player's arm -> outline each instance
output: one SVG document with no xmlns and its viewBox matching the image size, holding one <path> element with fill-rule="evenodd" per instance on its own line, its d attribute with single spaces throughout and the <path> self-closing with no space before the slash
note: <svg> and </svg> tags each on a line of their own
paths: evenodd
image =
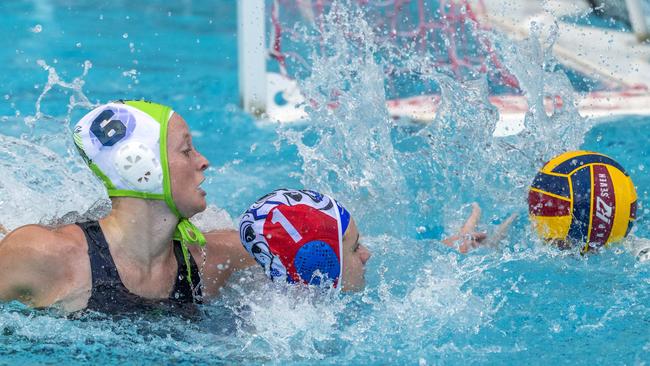
<svg viewBox="0 0 650 366">
<path fill-rule="evenodd" d="M 44 307 L 49 306 L 56 302 L 65 291 L 72 275 L 73 268 L 69 264 L 69 253 L 65 252 L 66 243 L 61 243 L 61 237 L 47 228 L 35 225 L 29 225 L 15 230 L 8 234 L 0 243 L 0 301 L 8 301 L 17 300 L 30 306 L 37 307 Z"/>
<path fill-rule="evenodd" d="M 256 264 L 255 260 L 250 256 L 241 243 L 238 231 L 234 230 L 218 230 L 205 233 L 206 240 L 205 255 L 205 265 L 203 265 L 203 273 L 204 295 L 211 296 L 216 296 L 221 288 L 235 271 L 247 268 Z M 200 268 L 202 259 L 200 250 L 196 246 L 192 253 Z"/>
</svg>

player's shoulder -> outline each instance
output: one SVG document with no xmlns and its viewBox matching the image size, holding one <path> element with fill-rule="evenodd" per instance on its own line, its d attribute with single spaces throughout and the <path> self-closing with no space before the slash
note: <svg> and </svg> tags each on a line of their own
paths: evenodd
<svg viewBox="0 0 650 366">
<path fill-rule="evenodd" d="M 75 257 L 87 250 L 87 245 L 85 237 L 82 230 L 76 225 L 66 225 L 55 228 L 35 224 L 20 227 L 9 233 L 0 243 L 0 251 L 5 252 L 23 251 L 30 254 L 50 258 L 58 258 L 64 261 L 68 256 Z"/>
</svg>

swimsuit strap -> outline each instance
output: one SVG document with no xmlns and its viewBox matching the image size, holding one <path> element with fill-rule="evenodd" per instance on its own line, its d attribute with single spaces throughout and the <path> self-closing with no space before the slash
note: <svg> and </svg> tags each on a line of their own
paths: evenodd
<svg viewBox="0 0 650 366">
<path fill-rule="evenodd" d="M 128 291 L 122 282 L 111 254 L 106 240 L 98 221 L 91 221 L 77 224 L 83 230 L 86 237 L 88 248 L 88 253 L 90 260 L 92 279 L 92 286 L 91 299 L 98 289 L 109 286 L 117 290 Z"/>
</svg>

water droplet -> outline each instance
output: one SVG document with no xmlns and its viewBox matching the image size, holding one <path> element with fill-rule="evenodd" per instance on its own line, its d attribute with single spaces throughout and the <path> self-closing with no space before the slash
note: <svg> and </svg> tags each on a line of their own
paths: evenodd
<svg viewBox="0 0 650 366">
<path fill-rule="evenodd" d="M 638 168 L 640 171 L 644 171 L 645 168 L 644 164 L 640 164 L 638 167 Z"/>
<path fill-rule="evenodd" d="M 99 20 L 103 20 L 104 19 L 103 14 L 100 14 L 99 16 Z"/>
<path fill-rule="evenodd" d="M 30 31 L 34 33 L 40 33 L 42 30 L 42 25 L 38 24 L 37 24 L 32 28 L 30 28 Z"/>
<path fill-rule="evenodd" d="M 76 42 L 76 47 L 79 48 L 82 46 L 82 43 L 78 42 L 77 44 Z"/>
<path fill-rule="evenodd" d="M 129 38 L 128 37 L 128 33 L 125 33 L 121 36 L 125 39 Z"/>
</svg>

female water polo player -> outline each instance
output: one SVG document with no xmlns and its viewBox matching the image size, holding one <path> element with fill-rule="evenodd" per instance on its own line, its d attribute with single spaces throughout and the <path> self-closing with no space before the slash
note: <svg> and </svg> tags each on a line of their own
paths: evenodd
<svg viewBox="0 0 650 366">
<path fill-rule="evenodd" d="M 241 242 L 248 252 L 263 268 L 265 273 L 271 280 L 318 285 L 330 285 L 341 288 L 345 291 L 362 290 L 365 285 L 365 265 L 371 255 L 368 249 L 359 242 L 360 237 L 356 224 L 346 209 L 335 200 L 330 197 L 311 190 L 297 190 L 279 189 L 262 197 L 245 212 L 240 220 L 239 229 Z"/>
<path fill-rule="evenodd" d="M 310 190 L 297 190 L 279 189 L 264 196 L 252 205 L 241 217 L 239 227 L 241 242 L 248 252 L 262 267 L 265 273 L 271 280 L 318 285 L 329 285 L 340 288 L 345 291 L 354 291 L 363 289 L 365 285 L 365 265 L 371 256 L 370 252 L 359 240 L 360 236 L 355 222 L 348 211 L 338 202 L 329 196 Z M 487 242 L 486 234 L 474 231 L 480 216 L 480 208 L 475 204 L 472 214 L 459 233 L 442 242 L 464 253 Z M 501 239 L 514 217 L 512 215 L 497 231 L 490 241 L 496 241 Z"/>
<path fill-rule="evenodd" d="M 200 188 L 208 162 L 193 146 L 187 124 L 180 115 L 163 105 L 141 101 L 121 101 L 100 106 L 83 117 L 74 129 L 74 141 L 85 161 L 105 185 L 112 202 L 112 209 L 108 216 L 96 222 L 89 222 L 55 228 L 32 225 L 21 227 L 8 234 L 0 244 L 0 301 L 18 300 L 34 307 L 55 306 L 69 312 L 86 308 L 110 313 L 162 307 L 176 309 L 186 304 L 200 303 L 203 297 L 215 296 L 232 272 L 255 263 L 240 246 L 237 231 L 217 231 L 203 234 L 186 219 L 206 209 L 205 192 Z M 201 258 L 201 245 L 205 253 L 198 266 L 194 258 Z"/>
</svg>

